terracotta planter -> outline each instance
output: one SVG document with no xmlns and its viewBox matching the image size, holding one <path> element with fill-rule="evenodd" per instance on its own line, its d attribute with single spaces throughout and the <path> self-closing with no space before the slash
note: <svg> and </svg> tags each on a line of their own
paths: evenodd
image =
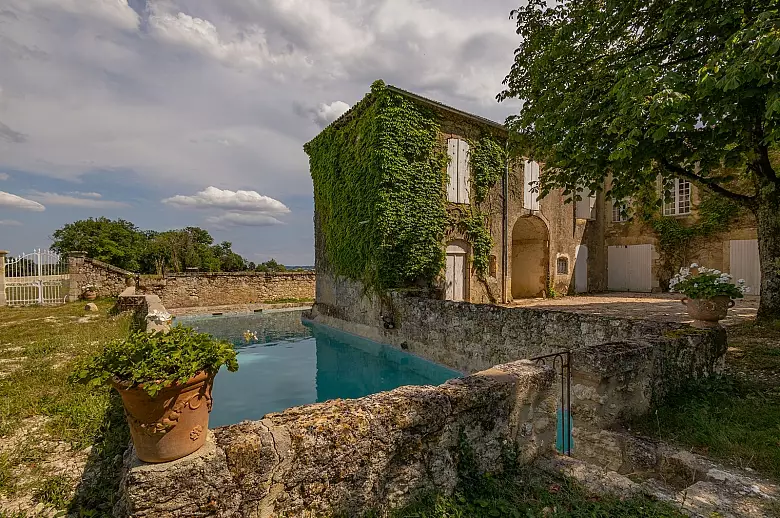
<svg viewBox="0 0 780 518">
<path fill-rule="evenodd" d="M 209 414 L 212 406 L 211 392 L 214 376 L 202 371 L 186 382 L 163 389 L 153 399 L 140 387 L 129 387 L 127 383 L 111 382 L 122 397 L 126 416 L 137 455 L 143 461 L 153 463 L 171 461 L 188 455 L 199 449 L 204 443 L 207 435 Z"/>
<path fill-rule="evenodd" d="M 735 302 L 727 296 L 718 296 L 707 299 L 695 299 L 683 298 L 681 301 L 687 308 L 689 314 L 694 320 L 692 326 L 699 328 L 715 328 L 720 326 L 719 321 L 726 318 L 728 309 L 734 306 Z"/>
<path fill-rule="evenodd" d="M 83 297 L 86 300 L 95 300 L 97 296 L 96 292 L 94 291 L 89 290 L 84 292 Z"/>
</svg>

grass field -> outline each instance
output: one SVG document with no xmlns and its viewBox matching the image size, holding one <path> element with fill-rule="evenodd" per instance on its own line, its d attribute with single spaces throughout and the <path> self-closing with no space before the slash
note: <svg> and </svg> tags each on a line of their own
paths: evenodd
<svg viewBox="0 0 780 518">
<path fill-rule="evenodd" d="M 728 328 L 729 346 L 726 371 L 722 377 L 689 386 L 661 408 L 634 424 L 647 435 L 687 446 L 699 453 L 723 460 L 738 467 L 753 469 L 780 481 L 780 331 L 770 328 L 760 328 L 748 323 Z"/>
<path fill-rule="evenodd" d="M 67 377 L 75 360 L 96 351 L 108 340 L 125 336 L 129 329 L 129 317 L 112 317 L 108 313 L 113 301 L 97 301 L 99 312 L 85 312 L 82 303 L 43 307 L 0 308 L 0 515 L 15 516 L 14 510 L 20 508 L 29 513 L 31 508 L 49 506 L 59 509 L 68 509 L 84 516 L 100 516 L 108 512 L 113 501 L 119 464 L 129 438 L 120 403 L 107 388 L 93 389 L 67 383 Z"/>
</svg>

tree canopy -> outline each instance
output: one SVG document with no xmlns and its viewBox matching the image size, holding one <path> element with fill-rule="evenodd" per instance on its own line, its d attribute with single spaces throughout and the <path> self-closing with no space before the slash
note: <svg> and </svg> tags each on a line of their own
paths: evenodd
<svg viewBox="0 0 780 518">
<path fill-rule="evenodd" d="M 183 272 L 190 268 L 196 268 L 201 271 L 243 271 L 256 269 L 260 271 L 283 271 L 285 267 L 272 260 L 256 266 L 232 250 L 232 243 L 225 241 L 217 245 L 208 231 L 198 227 L 164 231 L 142 231 L 130 222 L 120 219 L 114 221 L 101 216 L 95 219 L 91 218 L 67 224 L 54 232 L 52 249 L 60 253 L 83 251 L 90 257 L 134 272 L 162 274 L 166 272 Z"/>
<path fill-rule="evenodd" d="M 780 112 L 780 17 L 776 0 L 565 0 L 548 5 L 547 0 L 530 0 L 527 6 L 512 11 L 522 40 L 498 100 L 517 98 L 524 102 L 520 113 L 507 120 L 524 155 L 544 163 L 545 172 L 540 179 L 540 197 L 557 187 L 576 199 L 579 188 L 602 190 L 607 177 L 612 176 L 607 196 L 624 201 L 660 177 L 667 190 L 679 176 L 748 207 L 757 218 L 762 277 L 761 318 L 780 318 L 780 178 L 777 174 Z"/>
</svg>

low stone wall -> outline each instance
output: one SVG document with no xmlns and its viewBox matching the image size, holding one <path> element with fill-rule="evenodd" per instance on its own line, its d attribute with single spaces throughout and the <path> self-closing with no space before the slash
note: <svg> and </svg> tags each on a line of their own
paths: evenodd
<svg viewBox="0 0 780 518">
<path fill-rule="evenodd" d="M 139 518 L 143 517 L 256 516 L 362 516 L 366 511 L 400 507 L 422 491 L 452 492 L 466 463 L 482 471 L 499 471 L 508 451 L 518 452 L 517 462 L 526 463 L 552 448 L 555 431 L 555 397 L 552 371 L 526 362 L 513 362 L 437 386 L 408 386 L 354 400 L 337 400 L 294 408 L 258 420 L 215 429 L 204 448 L 183 459 L 160 465 L 139 462 L 131 448 L 125 456 L 125 468 L 114 516 Z"/>
<path fill-rule="evenodd" d="M 87 286 L 92 286 L 95 290 L 98 297 L 118 297 L 130 283 L 134 283 L 135 273 L 119 268 L 95 259 L 88 258 L 83 253 L 73 252 L 68 255 L 69 291 L 68 296 L 69 300 L 77 300 L 84 292 Z"/>
<path fill-rule="evenodd" d="M 191 274 L 170 274 L 162 278 L 139 278 L 138 288 L 141 292 L 158 295 L 166 307 L 173 308 L 248 304 L 288 299 L 305 300 L 314 300 L 316 274 L 312 272 L 263 273 L 257 272 L 221 272 L 213 273 L 199 272 Z"/>
<path fill-rule="evenodd" d="M 393 345 L 462 372 L 474 372 L 496 364 L 571 350 L 571 394 L 576 454 L 588 455 L 600 446 L 587 444 L 598 440 L 598 432 L 632 417 L 644 414 L 655 404 L 690 380 L 704 377 L 722 371 L 727 344 L 725 330 L 698 330 L 687 325 L 556 311 L 549 309 L 479 305 L 413 297 L 398 292 L 382 299 L 366 293 L 358 282 L 325 278 L 319 275 L 317 301 L 307 317 L 314 321 L 377 341 Z"/>
</svg>

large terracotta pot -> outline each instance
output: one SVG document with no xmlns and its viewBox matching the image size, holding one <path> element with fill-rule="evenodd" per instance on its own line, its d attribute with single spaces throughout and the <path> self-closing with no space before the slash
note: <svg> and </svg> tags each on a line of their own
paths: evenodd
<svg viewBox="0 0 780 518">
<path fill-rule="evenodd" d="M 204 443 L 207 435 L 209 414 L 212 406 L 211 392 L 214 376 L 203 371 L 186 382 L 163 389 L 153 399 L 140 386 L 131 387 L 126 383 L 113 381 L 112 385 L 117 389 L 122 398 L 135 449 L 140 460 L 147 462 L 165 462 L 183 457 L 199 449 Z"/>
<path fill-rule="evenodd" d="M 687 308 L 689 314 L 694 320 L 692 326 L 700 328 L 716 328 L 720 326 L 718 321 L 726 318 L 728 309 L 734 306 L 735 302 L 727 296 L 717 296 L 709 299 L 695 299 L 683 298 L 681 301 Z"/>
<path fill-rule="evenodd" d="M 95 300 L 97 296 L 96 292 L 91 290 L 88 290 L 84 292 L 83 297 L 85 300 Z"/>
</svg>

